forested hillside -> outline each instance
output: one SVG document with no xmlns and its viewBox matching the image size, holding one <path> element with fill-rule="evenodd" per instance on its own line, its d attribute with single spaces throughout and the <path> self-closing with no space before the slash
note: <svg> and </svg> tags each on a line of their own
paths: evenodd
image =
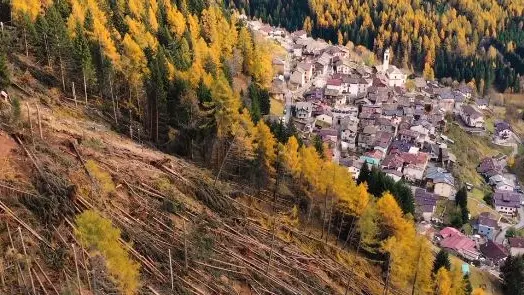
<svg viewBox="0 0 524 295">
<path fill-rule="evenodd" d="M 355 267 L 354 277 L 342 280 L 338 271 L 323 276 L 319 285 L 313 274 L 294 270 L 284 281 L 267 275 L 250 280 L 250 265 L 231 271 L 244 280 L 282 294 L 301 292 L 304 282 L 315 285 L 320 294 L 354 290 L 377 294 L 384 284 L 392 291 L 412 289 L 419 294 L 429 294 L 433 288 L 431 271 L 433 258 L 429 240 L 417 235 L 411 214 L 412 200 L 378 192 L 376 197 L 370 196 L 364 183 L 357 185 L 347 171 L 311 146 L 300 145 L 295 137 L 287 135 L 278 141 L 260 117 L 268 108 L 265 91 L 272 77 L 270 45 L 256 39 L 238 19 L 236 13 L 215 3 L 199 1 L 106 1 L 84 0 L 57 1 L 17 0 L 12 3 L 13 21 L 2 34 L 0 59 L 1 87 L 7 87 L 11 99 L 2 104 L 2 128 L 17 138 L 18 150 L 7 136 L 2 135 L 7 153 L 5 160 L 6 170 L 2 171 L 3 188 L 11 195 L 1 206 L 11 222 L 16 222 L 42 243 L 31 243 L 28 258 L 44 257 L 42 273 L 52 277 L 34 287 L 30 263 L 24 265 L 30 274 L 5 278 L 2 266 L 2 288 L 11 295 L 30 288 L 44 290 L 51 288 L 71 289 L 57 281 L 68 281 L 77 262 L 75 249 L 64 248 L 65 239 L 89 250 L 91 270 L 99 275 L 91 288 L 89 270 L 81 277 L 76 266 L 77 286 L 97 290 L 117 290 L 121 294 L 134 294 L 139 290 L 170 289 L 166 273 L 171 272 L 171 289 L 175 289 L 171 260 L 158 248 L 157 241 L 185 260 L 185 269 L 175 262 L 176 287 L 202 294 L 216 294 L 211 287 L 194 279 L 201 276 L 196 266 L 208 265 L 211 253 L 220 253 L 227 261 L 221 271 L 238 264 L 238 252 L 224 252 L 208 231 L 236 232 L 230 228 L 224 231 L 214 226 L 220 214 L 230 224 L 248 222 L 238 230 L 245 231 L 254 220 L 273 236 L 269 245 L 257 243 L 256 258 L 267 262 L 266 273 L 271 273 L 271 264 L 292 257 L 273 248 L 276 234 L 278 242 L 297 243 L 300 235 L 311 239 L 312 243 L 298 245 L 300 253 L 325 253 L 325 249 L 335 249 L 328 258 Z M 161 149 L 193 158 L 214 173 L 214 183 L 206 173 L 174 159 L 176 165 L 169 168 L 160 157 L 122 142 L 106 130 L 104 135 L 83 127 L 90 124 L 83 116 L 95 116 L 132 139 L 150 142 Z M 337 243 L 370 256 L 375 266 L 384 270 L 367 272 L 365 276 L 379 280 L 369 284 L 360 270 L 363 264 L 338 248 Z M 185 253 L 180 249 L 181 233 L 169 234 L 177 215 L 188 221 L 193 230 L 188 242 L 193 245 L 188 252 L 183 228 Z M 235 194 L 248 210 L 240 215 L 240 204 L 231 205 L 232 189 L 218 179 L 229 179 L 253 197 L 245 198 Z M 214 212 L 197 214 L 187 196 L 193 196 Z M 9 248 L 14 254 L 25 244 L 21 233 L 21 244 L 12 241 Z M 38 117 L 39 136 L 33 130 L 34 103 Z M 10 232 L 8 222 L 1 230 L 3 246 Z M 45 253 L 57 246 L 63 256 L 51 257 Z M 225 284 L 202 277 L 220 291 Z M 247 90 L 235 86 L 238 80 L 251 83 Z M 242 254 L 244 262 L 260 265 L 249 260 L 254 254 Z M 299 223 L 315 236 L 301 234 Z M 261 200 L 271 206 L 252 205 L 253 200 Z M 23 101 L 27 107 L 27 116 L 20 111 Z M 17 264 L 8 256 L 7 265 Z M 409 203 L 401 208 L 396 201 Z M 462 284 L 452 286 L 461 291 Z M 102 256 L 102 262 L 92 262 Z"/>
<path fill-rule="evenodd" d="M 386 48 L 392 48 L 394 62 L 399 65 L 422 73 L 428 78 L 437 78 L 450 77 L 460 82 L 475 80 L 481 93 L 494 83 L 500 91 L 520 91 L 518 80 L 524 73 L 522 63 L 524 56 L 519 52 L 523 49 L 522 39 L 515 33 L 518 27 L 522 31 L 522 16 L 524 12 L 524 2 L 520 0 L 483 0 L 479 1 L 465 0 L 450 1 L 436 0 L 346 0 L 342 1 L 322 0 L 302 0 L 292 1 L 270 0 L 233 0 L 235 6 L 244 10 L 249 15 L 260 18 L 275 25 L 281 25 L 291 30 L 303 28 L 314 36 L 337 42 L 340 35 L 344 41 L 366 46 L 380 56 Z"/>
<path fill-rule="evenodd" d="M 88 104 L 95 103 L 87 98 L 91 95 L 97 95 L 119 128 L 127 128 L 126 132 L 135 138 L 150 138 L 156 143 L 165 145 L 167 149 L 188 155 L 189 150 L 211 156 L 216 146 L 213 141 L 215 137 L 220 141 L 244 128 L 237 128 L 248 115 L 242 108 L 251 108 L 248 97 L 241 97 L 237 89 L 233 90 L 233 77 L 240 77 L 251 80 L 255 87 L 266 88 L 272 78 L 271 61 L 268 45 L 262 42 L 255 42 L 245 26 L 238 21 L 237 15 L 216 5 L 209 7 L 207 1 L 181 1 L 174 3 L 167 1 L 56 1 L 43 1 L 22 0 L 13 2 L 12 12 L 14 24 L 18 26 L 18 41 L 14 45 L 27 55 L 35 55 L 39 63 L 46 66 L 60 77 L 60 88 L 71 93 L 71 83 L 75 82 L 77 97 Z"/>
<path fill-rule="evenodd" d="M 356 184 L 347 168 L 334 163 L 323 151 L 323 144 L 300 144 L 291 128 L 280 123 L 269 125 L 260 118 L 269 111 L 267 88 L 273 77 L 271 65 L 273 44 L 260 40 L 248 30 L 236 11 L 220 1 L 186 0 L 109 1 L 103 0 L 12 0 L 12 20 L 0 35 L 0 88 L 6 89 L 9 96 L 0 100 L 2 161 L 0 173 L 1 189 L 6 192 L 0 203 L 7 220 L 0 228 L 0 249 L 9 249 L 0 262 L 1 293 L 14 294 L 44 292 L 114 294 L 263 294 L 380 294 L 384 292 L 394 294 L 467 294 L 460 266 L 433 274 L 433 249 L 428 239 L 416 233 L 412 192 L 402 183 L 394 184 L 377 171 L 368 172 Z M 318 34 L 329 34 L 332 21 L 324 22 L 308 20 L 305 26 Z M 420 51 L 429 76 L 437 48 Z M 375 45 L 371 19 L 362 27 L 371 37 L 361 40 Z M 402 46 L 390 39 L 375 50 L 394 44 L 397 56 Z M 11 231 L 16 225 L 20 237 L 13 242 Z M 170 156 L 159 151 L 177 154 L 193 162 Z M 474 51 L 468 41 L 464 50 Z M 342 32 L 350 40 L 349 29 Z M 423 40 L 429 38 L 424 28 Z M 496 28 L 486 24 L 487 31 Z"/>
</svg>

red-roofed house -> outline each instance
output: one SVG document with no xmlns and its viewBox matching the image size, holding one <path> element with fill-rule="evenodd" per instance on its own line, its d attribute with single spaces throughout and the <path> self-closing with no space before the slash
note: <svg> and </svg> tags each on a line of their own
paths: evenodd
<svg viewBox="0 0 524 295">
<path fill-rule="evenodd" d="M 416 153 L 401 153 L 404 160 L 405 164 L 403 171 L 405 177 L 410 180 L 422 180 L 429 160 L 429 157 L 427 153 L 420 152 Z"/>
<path fill-rule="evenodd" d="M 460 234 L 460 231 L 452 227 L 447 227 L 443 229 L 438 233 L 444 238 L 446 238 L 455 235 Z"/>
<path fill-rule="evenodd" d="M 468 260 L 479 260 L 480 254 L 475 247 L 476 243 L 472 240 L 467 237 L 454 228 L 447 227 L 440 231 L 440 235 L 444 238 L 440 242 L 440 246 L 445 249 L 455 252 L 463 257 Z"/>
</svg>

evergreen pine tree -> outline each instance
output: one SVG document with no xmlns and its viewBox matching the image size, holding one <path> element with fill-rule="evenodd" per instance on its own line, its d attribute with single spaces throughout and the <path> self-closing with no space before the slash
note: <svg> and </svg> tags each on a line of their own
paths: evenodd
<svg viewBox="0 0 524 295">
<path fill-rule="evenodd" d="M 357 184 L 362 184 L 360 183 L 368 182 L 370 175 L 370 173 L 369 168 L 367 163 L 364 163 L 361 168 L 359 175 L 357 179 Z"/>
<path fill-rule="evenodd" d="M 321 158 L 324 158 L 325 154 L 324 151 L 324 147 L 322 139 L 319 135 L 316 135 L 313 139 L 313 145 L 318 154 Z"/>
<path fill-rule="evenodd" d="M 448 254 L 445 250 L 441 249 L 436 256 L 433 265 L 433 273 L 437 273 L 439 269 L 443 267 L 449 271 L 451 269 L 451 265 Z"/>
<path fill-rule="evenodd" d="M 464 289 L 464 294 L 468 295 L 471 294 L 473 290 L 470 279 L 469 274 L 465 274 L 463 278 L 464 282 L 465 290 Z"/>
<path fill-rule="evenodd" d="M 4 53 L 0 51 L 0 90 L 4 90 L 6 87 L 10 85 L 10 73 L 7 64 L 7 58 L 5 54 L 6 53 Z"/>
<path fill-rule="evenodd" d="M 504 294 L 509 295 L 524 295 L 524 258 L 523 254 L 518 256 L 509 256 L 506 260 L 504 264 L 501 268 L 501 277 L 503 281 L 503 288 Z"/>
</svg>

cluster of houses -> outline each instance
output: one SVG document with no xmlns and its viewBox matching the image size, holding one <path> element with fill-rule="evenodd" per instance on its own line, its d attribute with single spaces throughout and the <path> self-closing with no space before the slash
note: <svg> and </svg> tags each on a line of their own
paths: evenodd
<svg viewBox="0 0 524 295">
<path fill-rule="evenodd" d="M 503 214 L 513 216 L 517 215 L 522 203 L 524 200 L 524 196 L 520 187 L 516 183 L 516 176 L 513 174 L 507 173 L 506 168 L 507 164 L 506 160 L 506 156 L 502 155 L 501 156 L 489 157 L 482 160 L 477 168 L 477 172 L 482 175 L 488 184 L 493 188 L 494 192 L 492 197 L 494 209 Z"/>
<path fill-rule="evenodd" d="M 348 48 L 308 37 L 304 30 L 292 33 L 250 20 L 249 26 L 268 38 L 273 39 L 287 49 L 287 59 L 274 58 L 273 64 L 279 74 L 274 80 L 270 93 L 274 99 L 285 100 L 287 95 L 293 98 L 285 103 L 291 103 L 291 114 L 285 114 L 292 117 L 293 123 L 305 142 L 318 135 L 328 147 L 335 161 L 344 166 L 357 178 L 363 165 L 379 167 L 389 176 L 398 181 L 402 179 L 421 189 L 414 192 L 418 217 L 427 220 L 431 219 L 436 210 L 437 199 L 444 198 L 453 200 L 456 193 L 455 181 L 450 171 L 457 159 L 447 146 L 454 142 L 442 134 L 446 127 L 446 114 L 454 114 L 462 119 L 466 128 L 484 128 L 484 119 L 479 109 L 484 109 L 486 105 L 483 100 L 475 99 L 474 90 L 465 84 L 454 87 L 446 87 L 435 81 L 428 81 L 420 77 L 413 78 L 407 88 L 408 74 L 392 64 L 389 48 L 384 51 L 382 63 L 372 67 L 356 60 Z"/>
<path fill-rule="evenodd" d="M 496 219 L 487 213 L 482 213 L 475 222 L 475 228 L 480 236 L 474 234 L 471 238 L 454 228 L 450 227 L 444 228 L 434 235 L 434 238 L 440 247 L 451 253 L 461 257 L 467 261 L 481 263 L 485 265 L 496 266 L 500 266 L 508 256 L 512 256 L 524 254 L 524 237 L 512 237 L 508 238 L 506 243 L 502 244 L 496 242 L 494 236 L 498 228 Z"/>
<path fill-rule="evenodd" d="M 268 38 L 276 40 L 289 52 L 286 59 L 273 59 L 273 65 L 279 74 L 273 83 L 270 93 L 274 99 L 283 100 L 291 95 L 291 113 L 292 121 L 305 142 L 317 136 L 328 146 L 334 161 L 347 168 L 356 179 L 363 165 L 378 167 L 396 181 L 401 179 L 410 183 L 413 188 L 417 218 L 428 221 L 433 220 L 438 201 L 442 199 L 454 200 L 457 189 L 454 178 L 450 172 L 457 159 L 448 147 L 453 141 L 441 133 L 447 128 L 445 116 L 449 114 L 455 115 L 461 126 L 469 132 L 485 132 L 485 121 L 482 111 L 487 108 L 488 102 L 475 97 L 473 89 L 464 84 L 454 87 L 446 87 L 435 81 L 428 81 L 420 77 L 413 78 L 407 88 L 408 74 L 390 63 L 390 51 L 385 49 L 382 64 L 371 67 L 353 59 L 348 48 L 308 37 L 305 31 L 290 32 L 252 21 L 250 27 Z M 471 239 L 456 229 L 446 227 L 438 233 L 439 246 L 472 261 L 477 261 L 482 257 L 496 263 L 511 253 L 524 252 L 524 241 L 518 238 L 511 239 L 506 247 L 494 242 L 494 237 L 499 230 L 498 221 L 488 213 L 482 213 L 473 225 L 476 235 L 481 236 L 480 240 Z M 494 189 L 493 205 L 498 212 L 510 215 L 516 214 L 522 199 L 514 180 L 507 177 L 505 156 L 483 159 L 477 170 Z M 504 140 L 511 137 L 511 128 L 505 122 L 496 122 L 493 138 Z"/>
</svg>

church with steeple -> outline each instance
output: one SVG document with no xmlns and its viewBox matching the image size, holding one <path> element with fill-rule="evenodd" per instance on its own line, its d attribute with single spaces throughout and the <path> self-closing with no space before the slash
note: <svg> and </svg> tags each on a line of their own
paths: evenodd
<svg viewBox="0 0 524 295">
<path fill-rule="evenodd" d="M 378 65 L 374 68 L 376 68 L 378 74 L 384 75 L 387 83 L 390 87 L 404 87 L 407 77 L 405 73 L 394 65 L 390 65 L 390 52 L 389 48 L 384 51 L 383 61 L 382 65 Z"/>
</svg>

